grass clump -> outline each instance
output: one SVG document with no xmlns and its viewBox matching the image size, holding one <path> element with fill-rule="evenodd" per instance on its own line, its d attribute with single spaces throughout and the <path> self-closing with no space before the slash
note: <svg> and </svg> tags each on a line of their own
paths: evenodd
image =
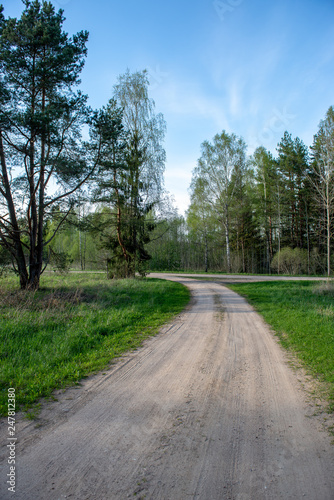
<svg viewBox="0 0 334 500">
<path fill-rule="evenodd" d="M 315 285 L 313 291 L 316 294 L 320 296 L 326 296 L 330 297 L 334 300 L 334 283 L 333 281 L 327 280 L 328 281 L 323 281 L 319 284 Z"/>
<path fill-rule="evenodd" d="M 265 320 L 277 333 L 283 346 L 296 353 L 298 357 L 311 372 L 320 380 L 326 383 L 328 390 L 328 395 L 331 410 L 334 412 L 334 282 L 324 282 L 316 285 L 311 281 L 274 281 L 272 282 L 244 283 L 228 285 L 231 289 L 244 296 L 264 318 Z"/>
<path fill-rule="evenodd" d="M 1 281 L 0 300 L 0 414 L 7 415 L 7 391 L 10 386 L 16 389 L 16 406 L 26 410 L 40 398 L 48 396 L 57 388 L 77 383 L 84 376 L 107 367 L 111 360 L 126 351 L 140 345 L 145 338 L 157 332 L 159 327 L 184 308 L 190 297 L 189 292 L 184 286 L 173 282 L 149 278 L 108 281 L 100 274 L 77 274 L 65 276 L 43 276 L 40 289 L 35 292 L 16 290 L 17 282 L 11 277 Z"/>
</svg>

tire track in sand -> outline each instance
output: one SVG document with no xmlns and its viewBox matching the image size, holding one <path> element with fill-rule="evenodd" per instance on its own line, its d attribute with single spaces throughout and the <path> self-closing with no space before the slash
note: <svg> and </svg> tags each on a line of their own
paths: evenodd
<svg viewBox="0 0 334 500">
<path fill-rule="evenodd" d="M 33 423 L 20 422 L 18 428 L 16 500 L 90 499 L 107 500 L 132 498 L 172 500 L 196 499 L 205 500 L 263 500 L 283 499 L 334 500 L 333 447 L 329 445 L 330 438 L 320 430 L 317 421 L 307 417 L 305 396 L 275 339 L 263 321 L 241 297 L 218 284 L 171 276 L 173 280 L 181 281 L 191 289 L 193 297 L 191 305 L 156 337 L 148 340 L 141 349 L 119 361 L 104 375 L 95 376 L 84 382 L 81 388 L 68 390 L 57 403 L 46 405 L 41 415 L 42 426 L 36 430 Z M 1 499 L 11 498 L 3 481 L 0 490 Z M 3 460 L 1 469 L 2 477 L 7 465 Z M 4 424 L 1 428 L 2 443 L 6 429 Z"/>
</svg>

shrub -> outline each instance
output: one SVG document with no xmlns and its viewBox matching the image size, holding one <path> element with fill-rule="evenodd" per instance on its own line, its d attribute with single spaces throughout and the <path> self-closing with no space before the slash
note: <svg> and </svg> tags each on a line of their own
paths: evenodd
<svg viewBox="0 0 334 500">
<path fill-rule="evenodd" d="M 284 247 L 278 252 L 274 256 L 271 263 L 271 268 L 274 272 L 278 272 L 284 274 L 288 274 L 293 275 L 307 273 L 307 251 L 297 248 Z"/>
<path fill-rule="evenodd" d="M 10 254 L 8 250 L 1 246 L 0 247 L 0 278 L 6 276 L 9 272 L 13 271 L 12 267 L 11 266 L 11 258 Z"/>
<path fill-rule="evenodd" d="M 61 251 L 57 252 L 50 248 L 50 258 L 49 262 L 53 267 L 55 272 L 62 274 L 67 274 L 73 261 L 69 256 L 67 252 L 65 252 Z"/>
<path fill-rule="evenodd" d="M 330 281 L 328 280 L 326 281 L 321 283 L 314 286 L 313 290 L 313 294 L 314 293 L 318 295 L 323 295 L 327 296 L 334 297 L 334 281 Z"/>
</svg>

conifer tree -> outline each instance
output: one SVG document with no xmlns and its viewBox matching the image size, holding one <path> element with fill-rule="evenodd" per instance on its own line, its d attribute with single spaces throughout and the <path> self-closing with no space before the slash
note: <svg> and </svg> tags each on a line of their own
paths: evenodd
<svg viewBox="0 0 334 500">
<path fill-rule="evenodd" d="M 134 276 L 136 271 L 143 275 L 145 274 L 146 264 L 150 257 L 145 246 L 150 240 L 149 233 L 154 229 L 154 224 L 148 215 L 156 205 L 160 203 L 163 186 L 163 177 L 165 158 L 165 151 L 163 147 L 163 142 L 165 131 L 165 122 L 161 113 L 155 114 L 155 104 L 148 94 L 148 87 L 149 83 L 146 71 L 132 73 L 128 71 L 118 78 L 118 82 L 114 87 L 114 100 L 112 106 L 104 116 L 109 123 L 109 132 L 114 128 L 111 117 L 115 115 L 117 106 L 122 110 L 122 126 L 126 135 L 124 146 L 120 154 L 121 160 L 115 163 L 112 152 L 115 136 L 109 133 L 109 151 L 107 146 L 102 152 L 103 161 L 100 165 L 110 189 L 109 194 L 117 219 L 117 239 L 111 238 L 109 242 L 112 249 L 112 263 L 115 274 L 120 277 L 129 277 Z M 102 180 L 98 180 L 98 191 L 106 193 L 107 186 Z"/>
<path fill-rule="evenodd" d="M 0 213 L 0 243 L 10 252 L 23 289 L 37 289 L 45 264 L 45 249 L 50 241 L 45 239 L 45 221 L 56 206 L 60 215 L 54 234 L 70 212 L 76 192 L 88 178 L 96 166 L 99 147 L 97 143 L 91 148 L 85 147 L 80 139 L 81 126 L 88 121 L 87 97 L 74 89 L 80 82 L 79 78 L 87 51 L 86 44 L 89 34 L 84 30 L 71 37 L 62 30 L 64 18 L 62 9 L 57 12 L 50 2 L 24 0 L 24 9 L 20 19 L 11 18 L 5 19 L 1 7 L 0 30 L 0 69 L 1 73 L 0 104 L 0 148 L 1 166 L 0 189 L 2 209 Z"/>
</svg>

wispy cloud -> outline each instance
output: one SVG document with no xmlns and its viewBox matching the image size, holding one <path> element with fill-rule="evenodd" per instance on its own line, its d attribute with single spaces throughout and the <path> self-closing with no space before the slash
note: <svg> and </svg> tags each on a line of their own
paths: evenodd
<svg viewBox="0 0 334 500">
<path fill-rule="evenodd" d="M 242 97 L 243 93 L 241 84 L 234 81 L 230 86 L 228 90 L 229 98 L 229 104 L 230 114 L 234 117 L 238 117 L 242 112 Z"/>
<path fill-rule="evenodd" d="M 178 117 L 187 117 L 193 120 L 198 120 L 205 119 L 213 122 L 217 129 L 228 128 L 229 126 L 226 110 L 226 106 L 223 98 L 218 96 L 209 95 L 206 90 L 202 89 L 197 85 L 190 81 L 182 81 L 172 77 L 157 89 L 158 94 L 156 100 L 159 104 L 159 108 L 163 109 L 169 116 L 174 115 L 175 119 Z"/>
</svg>

